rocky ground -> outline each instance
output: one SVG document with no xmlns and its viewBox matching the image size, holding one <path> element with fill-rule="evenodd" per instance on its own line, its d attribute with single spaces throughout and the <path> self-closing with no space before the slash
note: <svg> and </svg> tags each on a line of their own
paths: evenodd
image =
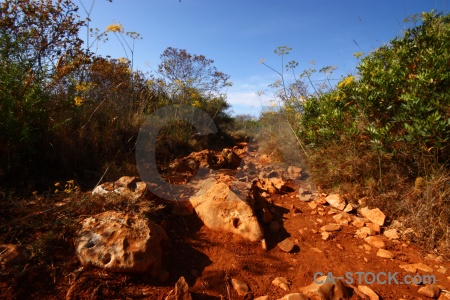
<svg viewBox="0 0 450 300">
<path fill-rule="evenodd" d="M 191 189 L 174 201 L 164 201 L 164 197 L 150 198 L 165 205 L 164 209 L 149 221 L 131 212 L 109 211 L 93 215 L 81 215 L 76 219 L 79 224 L 72 240 L 58 248 L 51 259 L 37 267 L 39 263 L 26 245 L 13 245 L 11 231 L 19 224 L 1 227 L 0 264 L 0 298 L 7 299 L 261 299 L 450 299 L 450 262 L 436 253 L 425 253 L 407 241 L 407 235 L 414 232 L 401 230 L 392 220 L 385 220 L 384 213 L 375 208 L 364 206 L 364 198 L 357 203 L 347 203 L 345 195 L 327 195 L 316 189 L 302 166 L 287 165 L 259 152 L 256 146 L 242 143 L 232 149 L 216 152 L 207 150 L 176 161 L 160 170 L 167 181 L 177 184 L 187 183 L 199 167 L 217 169 L 198 182 L 192 181 Z M 149 194 L 142 196 L 145 190 L 136 178 L 124 177 L 122 181 L 99 186 L 93 191 L 106 199 L 109 193 L 122 193 L 123 197 L 117 201 L 149 201 Z M 407 284 L 404 277 L 417 279 L 417 284 Z M 54 198 L 53 205 L 65 206 L 64 201 Z M 434 278 L 436 282 L 430 285 L 422 281 Z"/>
</svg>

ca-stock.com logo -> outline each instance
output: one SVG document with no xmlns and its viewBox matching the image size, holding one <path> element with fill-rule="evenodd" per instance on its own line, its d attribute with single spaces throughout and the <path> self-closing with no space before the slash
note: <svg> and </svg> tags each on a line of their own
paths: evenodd
<svg viewBox="0 0 450 300">
<path fill-rule="evenodd" d="M 147 117 L 140 129 L 137 140 L 136 147 L 136 164 L 141 180 L 147 184 L 147 188 L 154 194 L 163 199 L 177 201 L 182 197 L 186 198 L 192 196 L 198 191 L 199 187 L 198 183 L 207 178 L 214 176 L 216 171 L 212 169 L 204 167 L 200 167 L 194 177 L 188 182 L 184 184 L 172 184 L 163 179 L 157 168 L 156 153 L 156 147 L 158 135 L 162 128 L 172 122 L 177 121 L 184 121 L 192 125 L 200 135 L 216 134 L 218 130 L 214 120 L 204 111 L 197 107 L 186 105 L 170 105 L 159 109 Z M 271 139 L 275 140 L 274 144 L 282 157 L 281 165 L 287 170 L 288 166 L 295 166 L 304 168 L 303 161 L 296 138 L 286 118 L 281 114 L 268 111 L 265 114 L 263 108 L 263 116 L 264 120 L 259 128 L 259 132 L 250 138 L 248 146 L 250 148 L 255 146 L 259 143 Z M 248 159 L 245 155 L 241 162 L 240 168 L 235 177 L 240 178 L 247 176 L 244 166 Z"/>
</svg>

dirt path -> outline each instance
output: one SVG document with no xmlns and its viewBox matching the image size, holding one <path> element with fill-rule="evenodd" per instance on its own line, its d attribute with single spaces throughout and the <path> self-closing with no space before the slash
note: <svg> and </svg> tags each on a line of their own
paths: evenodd
<svg viewBox="0 0 450 300">
<path fill-rule="evenodd" d="M 441 288 L 450 289 L 450 271 L 442 272 L 446 268 L 450 269 L 450 262 L 425 260 L 425 253 L 403 241 L 395 241 L 381 235 L 387 249 L 396 256 L 392 259 L 377 257 L 377 247 L 368 246 L 364 239 L 354 236 L 359 227 L 352 225 L 343 225 L 341 230 L 330 233 L 330 237 L 324 241 L 320 227 L 337 221 L 333 218 L 340 212 L 318 200 L 303 203 L 299 198 L 299 189 L 312 190 L 314 186 L 308 177 L 302 179 L 286 181 L 290 191 L 266 196 L 279 229 L 273 223 L 263 225 L 267 248 L 263 249 L 260 243 L 249 242 L 233 234 L 213 231 L 205 227 L 195 215 L 181 217 L 170 214 L 170 208 L 166 209 L 156 220 L 164 227 L 172 245 L 170 254 L 165 263 L 170 275 L 169 281 L 162 283 L 145 276 L 108 273 L 98 269 L 80 269 L 78 263 L 69 243 L 62 246 L 54 257 L 47 261 L 44 268 L 28 266 L 29 271 L 2 277 L 0 281 L 0 298 L 11 299 L 33 298 L 40 299 L 165 299 L 180 276 L 184 276 L 190 287 L 193 299 L 251 299 L 266 295 L 273 299 L 278 299 L 289 293 L 298 292 L 301 288 L 311 284 L 318 272 L 325 275 L 331 272 L 335 276 L 345 276 L 348 271 L 353 273 L 353 286 L 358 286 L 357 271 L 368 274 L 397 273 L 396 279 L 401 282 L 406 275 L 434 275 Z M 285 178 L 287 170 L 282 170 L 280 164 L 270 162 L 270 158 L 260 153 L 255 146 L 235 148 L 245 160 L 247 177 L 243 176 L 244 164 L 237 170 L 219 170 L 216 177 L 226 181 L 238 178 L 241 186 L 249 187 L 253 178 L 276 175 Z M 360 282 L 372 288 L 382 299 L 414 299 L 425 298 L 417 293 L 420 286 L 411 284 L 385 284 Z M 409 273 L 398 266 L 412 263 L 422 263 L 432 268 L 432 272 Z M 239 296 L 230 283 L 232 278 L 246 282 L 252 292 L 246 296 Z M 285 277 L 290 281 L 289 292 L 275 286 L 271 282 L 277 277 Z M 287 254 L 277 244 L 289 237 L 296 246 Z M 351 299 L 363 299 L 355 293 Z"/>
</svg>

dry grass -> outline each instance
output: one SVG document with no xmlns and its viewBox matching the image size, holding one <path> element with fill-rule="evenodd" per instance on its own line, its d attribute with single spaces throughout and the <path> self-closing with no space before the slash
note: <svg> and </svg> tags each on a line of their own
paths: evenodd
<svg viewBox="0 0 450 300">
<path fill-rule="evenodd" d="M 437 251 L 441 254 L 450 256 L 450 172 L 443 168 L 439 168 L 429 161 L 421 160 L 420 165 L 412 163 L 413 159 L 403 155 L 398 155 L 393 157 L 381 156 L 381 181 L 379 169 L 377 152 L 365 147 L 348 143 L 344 146 L 335 144 L 320 151 L 310 151 L 307 164 L 313 180 L 320 190 L 329 193 L 335 192 L 348 195 L 348 199 L 356 204 L 360 198 L 367 197 L 368 206 L 380 208 L 388 216 L 388 224 L 396 225 L 402 230 L 410 232 L 406 237 L 428 250 Z M 418 179 L 418 174 L 424 174 Z"/>
</svg>

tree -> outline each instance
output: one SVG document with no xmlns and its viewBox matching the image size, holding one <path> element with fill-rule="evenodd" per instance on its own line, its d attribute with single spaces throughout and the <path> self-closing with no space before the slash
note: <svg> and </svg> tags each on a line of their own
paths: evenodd
<svg viewBox="0 0 450 300">
<path fill-rule="evenodd" d="M 55 1 L 43 0 L 36 1 L 16 0 L 5 0 L 0 5 L 0 36 L 2 36 L 0 50 L 2 60 L 12 60 L 22 62 L 27 62 L 31 67 L 37 77 L 40 78 L 43 72 L 47 72 L 56 66 L 58 59 L 65 55 L 74 56 L 81 50 L 82 40 L 78 37 L 79 29 L 85 22 L 78 20 L 76 13 L 78 9 L 71 0 L 59 0 Z"/>
<path fill-rule="evenodd" d="M 170 82 L 166 84 L 176 102 L 187 104 L 191 102 L 193 93 L 197 93 L 200 97 L 209 99 L 213 97 L 224 96 L 223 90 L 233 84 L 229 81 L 230 76 L 217 70 L 213 65 L 214 61 L 202 55 L 190 54 L 186 50 L 168 47 L 160 57 L 161 62 L 158 67 L 158 73 Z"/>
</svg>

